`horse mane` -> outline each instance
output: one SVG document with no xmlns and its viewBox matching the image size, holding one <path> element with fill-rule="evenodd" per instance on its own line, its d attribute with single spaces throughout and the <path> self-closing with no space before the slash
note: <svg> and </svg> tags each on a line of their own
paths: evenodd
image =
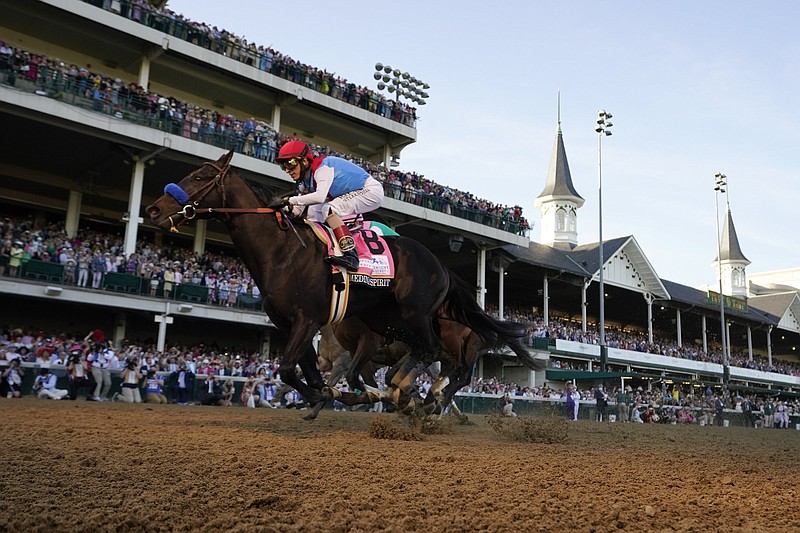
<svg viewBox="0 0 800 533">
<path fill-rule="evenodd" d="M 250 189 L 254 194 L 261 205 L 261 207 L 266 207 L 269 202 L 274 199 L 275 195 L 266 187 L 262 184 L 251 180 L 243 179 L 245 183 Z"/>
</svg>

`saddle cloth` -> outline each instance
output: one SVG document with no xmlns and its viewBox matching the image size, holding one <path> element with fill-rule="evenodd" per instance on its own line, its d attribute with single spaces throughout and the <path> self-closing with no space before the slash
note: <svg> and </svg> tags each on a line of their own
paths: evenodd
<svg viewBox="0 0 800 533">
<path fill-rule="evenodd" d="M 389 247 L 383 237 L 385 235 L 399 235 L 383 224 L 368 221 L 364 221 L 359 228 L 351 231 L 359 258 L 359 269 L 355 272 L 348 272 L 349 282 L 372 287 L 388 287 L 395 274 L 394 261 Z M 327 246 L 329 255 L 343 255 L 331 230 L 328 226 L 317 222 L 306 220 L 305 222 L 312 228 L 315 234 Z M 333 272 L 340 272 L 338 267 L 332 266 Z"/>
</svg>

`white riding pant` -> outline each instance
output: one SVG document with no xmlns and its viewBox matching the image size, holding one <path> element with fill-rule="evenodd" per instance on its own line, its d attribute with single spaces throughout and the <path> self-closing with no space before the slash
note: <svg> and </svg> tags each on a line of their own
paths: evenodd
<svg viewBox="0 0 800 533">
<path fill-rule="evenodd" d="M 365 181 L 363 188 L 359 189 L 322 203 L 308 206 L 307 219 L 323 223 L 331 212 L 343 217 L 358 214 L 369 212 L 382 206 L 384 198 L 384 193 L 382 184 L 375 179 L 371 177 Z"/>
</svg>

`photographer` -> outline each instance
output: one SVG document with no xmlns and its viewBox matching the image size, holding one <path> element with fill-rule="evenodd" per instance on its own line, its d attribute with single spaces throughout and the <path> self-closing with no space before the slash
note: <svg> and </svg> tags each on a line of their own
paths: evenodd
<svg viewBox="0 0 800 533">
<path fill-rule="evenodd" d="M 203 395 L 201 401 L 201 405 L 219 405 L 223 398 L 222 383 L 217 377 L 215 371 L 209 371 L 205 382 Z"/>
<path fill-rule="evenodd" d="M 55 375 L 50 373 L 47 367 L 40 368 L 39 376 L 36 377 L 33 386 L 33 390 L 40 399 L 49 399 L 60 400 L 68 397 L 69 391 L 56 388 L 56 383 L 57 379 Z"/>
<path fill-rule="evenodd" d="M 134 356 L 128 360 L 122 373 L 122 378 L 121 393 L 115 393 L 111 401 L 120 401 L 126 403 L 142 403 L 139 385 L 141 377 L 138 357 Z"/>
<path fill-rule="evenodd" d="M 144 386 L 145 390 L 145 403 L 167 404 L 169 402 L 162 392 L 163 385 L 163 381 L 159 376 L 155 368 L 148 368 Z"/>
</svg>

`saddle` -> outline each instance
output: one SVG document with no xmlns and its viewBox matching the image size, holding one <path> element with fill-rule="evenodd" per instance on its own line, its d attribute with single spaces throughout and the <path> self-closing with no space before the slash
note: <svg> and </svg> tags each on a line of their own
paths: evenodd
<svg viewBox="0 0 800 533">
<path fill-rule="evenodd" d="M 350 226 L 351 231 L 359 258 L 359 269 L 355 272 L 349 272 L 349 282 L 361 284 L 372 287 L 388 287 L 395 274 L 394 261 L 389 247 L 383 237 L 398 234 L 383 224 L 367 221 L 360 221 L 357 226 Z M 305 220 L 305 223 L 311 227 L 315 235 L 327 246 L 329 255 L 342 255 L 341 251 L 331 229 L 322 223 Z M 332 272 L 336 273 L 344 270 L 332 265 Z"/>
</svg>

